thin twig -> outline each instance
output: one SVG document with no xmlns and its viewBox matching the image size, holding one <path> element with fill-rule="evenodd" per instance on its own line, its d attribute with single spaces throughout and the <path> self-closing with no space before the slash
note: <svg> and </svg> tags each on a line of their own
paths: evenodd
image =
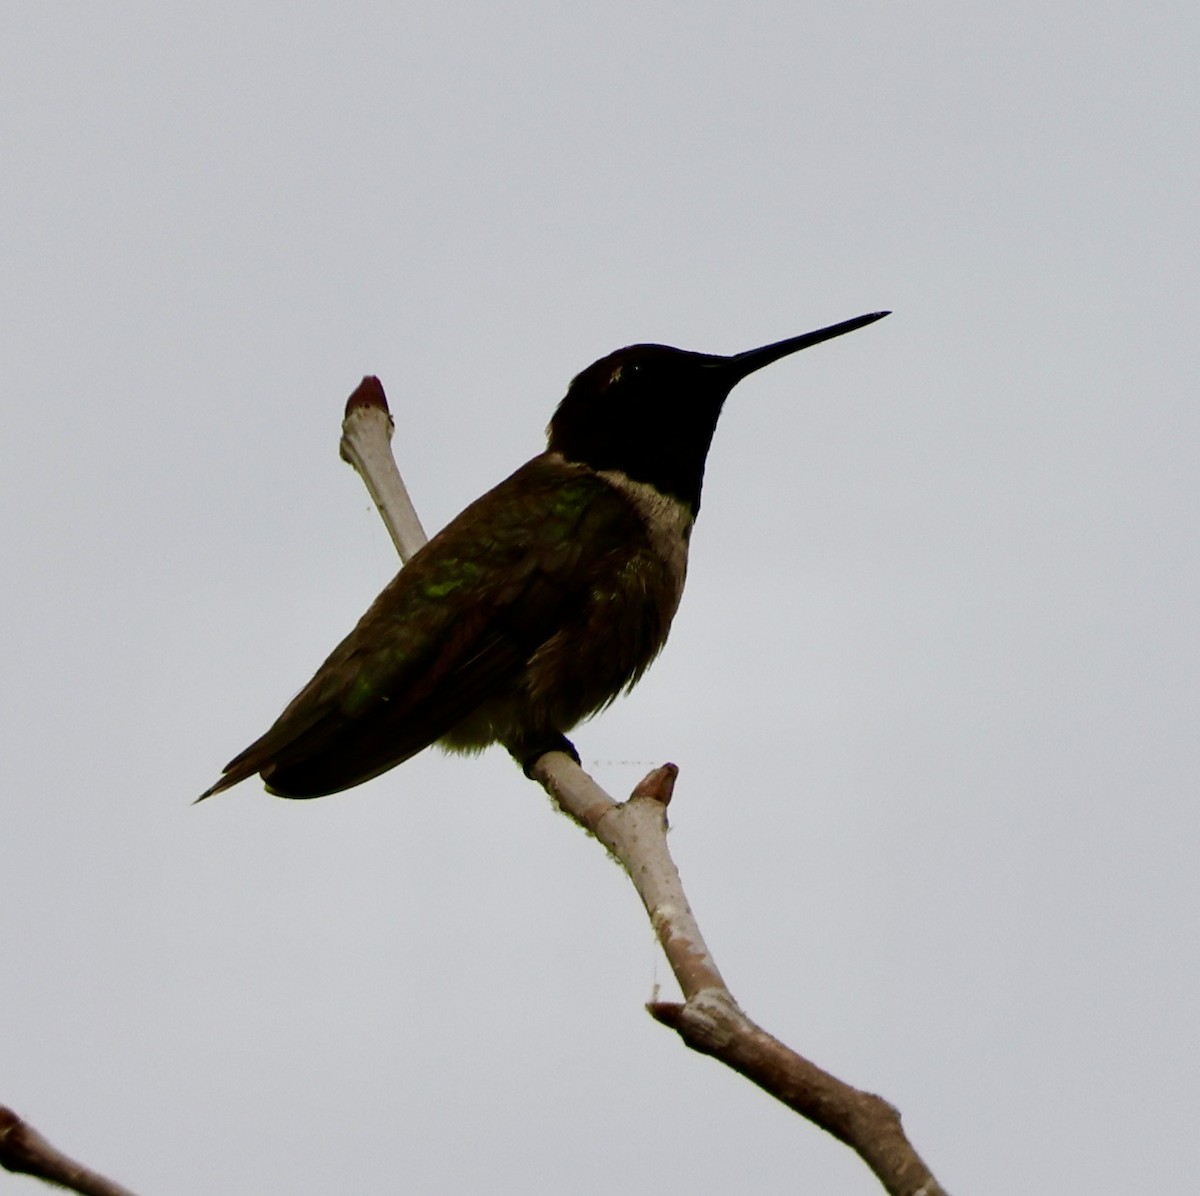
<svg viewBox="0 0 1200 1196">
<path fill-rule="evenodd" d="M 616 802 L 565 752 L 549 752 L 535 763 L 530 774 L 571 818 L 600 841 L 620 863 L 639 894 L 684 996 L 683 1003 L 654 1002 L 647 1009 L 659 1022 L 674 1029 L 688 1046 L 719 1060 L 855 1150 L 892 1196 L 947 1196 L 903 1133 L 899 1112 L 883 1098 L 847 1085 L 808 1061 L 760 1028 L 743 1012 L 724 981 L 699 929 L 667 845 L 667 809 L 679 770 L 669 763 L 647 774 L 624 803 Z M 424 537 L 390 451 L 391 420 L 379 380 L 367 378 L 347 406 L 342 455 L 358 470 L 405 562 L 424 542 Z M 382 411 L 387 419 L 362 420 L 361 411 Z M 353 454 L 346 451 L 353 418 L 356 445 Z M 403 495 L 394 506 L 388 496 Z"/>
</svg>

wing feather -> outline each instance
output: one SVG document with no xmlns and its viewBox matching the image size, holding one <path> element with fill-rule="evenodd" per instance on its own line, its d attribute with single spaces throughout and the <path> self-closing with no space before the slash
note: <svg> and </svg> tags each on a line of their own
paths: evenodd
<svg viewBox="0 0 1200 1196">
<path fill-rule="evenodd" d="M 223 776 L 204 797 L 261 772 L 270 790 L 284 796 L 319 796 L 356 785 L 406 760 L 450 731 L 484 702 L 515 685 L 534 653 L 587 601 L 593 575 L 579 564 L 585 543 L 591 556 L 622 548 L 645 532 L 634 511 L 615 489 L 589 471 L 573 469 L 543 453 L 470 506 L 410 560 L 269 730 L 228 765 Z"/>
</svg>

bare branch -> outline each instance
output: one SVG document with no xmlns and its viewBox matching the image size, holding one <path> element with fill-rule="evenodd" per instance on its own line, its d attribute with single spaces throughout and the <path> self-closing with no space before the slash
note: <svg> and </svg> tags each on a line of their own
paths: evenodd
<svg viewBox="0 0 1200 1196">
<path fill-rule="evenodd" d="M 679 770 L 671 763 L 648 773 L 625 802 L 617 803 L 565 752 L 549 752 L 536 761 L 530 773 L 566 814 L 599 840 L 619 862 L 638 892 L 684 996 L 683 1003 L 652 1003 L 647 1009 L 657 1020 L 675 1030 L 690 1048 L 714 1057 L 856 1151 L 892 1196 L 947 1196 L 903 1133 L 899 1112 L 883 1098 L 855 1088 L 830 1075 L 761 1029 L 743 1012 L 726 985 L 700 931 L 667 845 L 667 810 Z M 347 406 L 342 455 L 359 471 L 398 547 L 402 540 L 396 529 L 411 521 L 420 528 L 390 452 L 391 420 L 362 420 L 357 413 L 370 408 L 388 412 L 379 380 L 368 377 Z M 356 420 L 354 454 L 346 451 L 352 417 Z M 405 540 L 404 560 L 424 542 L 422 531 L 420 542 Z M 391 509 L 395 486 L 386 479 L 393 473 L 402 496 Z M 368 389 L 369 399 L 358 399 Z"/>
<path fill-rule="evenodd" d="M 625 869 L 643 902 L 651 922 L 686 999 L 729 992 L 704 941 L 686 897 L 679 874 L 666 845 L 667 809 L 679 769 L 673 764 L 665 764 L 644 777 L 625 803 L 617 803 L 565 753 L 548 753 L 535 764 L 532 775 L 564 811 L 599 840 Z"/>
<path fill-rule="evenodd" d="M 28 1175 L 87 1196 L 135 1196 L 131 1191 L 72 1160 L 56 1148 L 12 1110 L 0 1105 L 0 1166 L 11 1172 Z"/>
<path fill-rule="evenodd" d="M 346 403 L 339 454 L 357 470 L 381 515 L 402 560 L 405 564 L 428 539 L 396 465 L 390 448 L 394 425 L 382 386 L 375 376 L 366 376 Z"/>
<path fill-rule="evenodd" d="M 595 835 L 619 861 L 641 898 L 685 999 L 684 1003 L 652 1003 L 647 1009 L 657 1020 L 675 1030 L 689 1047 L 718 1059 L 856 1151 L 894 1196 L 946 1196 L 903 1133 L 899 1112 L 883 1098 L 852 1087 L 830 1075 L 760 1028 L 744 1013 L 725 984 L 695 920 L 667 844 L 667 809 L 679 770 L 669 763 L 647 775 L 624 803 L 616 803 L 568 755 L 551 752 L 534 764 L 532 775 L 573 819 Z"/>
</svg>

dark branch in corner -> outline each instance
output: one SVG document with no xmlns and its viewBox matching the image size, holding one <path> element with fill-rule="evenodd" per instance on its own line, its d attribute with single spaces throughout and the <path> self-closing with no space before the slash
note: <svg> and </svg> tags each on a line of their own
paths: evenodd
<svg viewBox="0 0 1200 1196">
<path fill-rule="evenodd" d="M 13 1173 L 24 1174 L 87 1196 L 135 1196 L 132 1192 L 69 1158 L 50 1143 L 11 1109 L 0 1106 L 0 1166 Z"/>
</svg>

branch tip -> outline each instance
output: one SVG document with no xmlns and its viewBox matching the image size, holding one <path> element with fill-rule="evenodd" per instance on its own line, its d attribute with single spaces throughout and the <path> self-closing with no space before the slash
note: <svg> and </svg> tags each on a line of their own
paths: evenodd
<svg viewBox="0 0 1200 1196">
<path fill-rule="evenodd" d="M 671 800 L 679 771 L 678 766 L 673 763 L 668 762 L 647 774 L 632 791 L 631 798 L 647 798 L 657 801 L 665 807 Z"/>
<path fill-rule="evenodd" d="M 378 376 L 366 375 L 347 401 L 344 415 L 349 416 L 352 411 L 363 408 L 379 408 L 390 415 L 390 411 L 384 390 Z"/>
<path fill-rule="evenodd" d="M 681 1019 L 684 1006 L 677 1002 L 656 1002 L 648 1002 L 645 1007 L 648 1013 L 658 1022 L 669 1028 L 678 1029 Z"/>
</svg>

